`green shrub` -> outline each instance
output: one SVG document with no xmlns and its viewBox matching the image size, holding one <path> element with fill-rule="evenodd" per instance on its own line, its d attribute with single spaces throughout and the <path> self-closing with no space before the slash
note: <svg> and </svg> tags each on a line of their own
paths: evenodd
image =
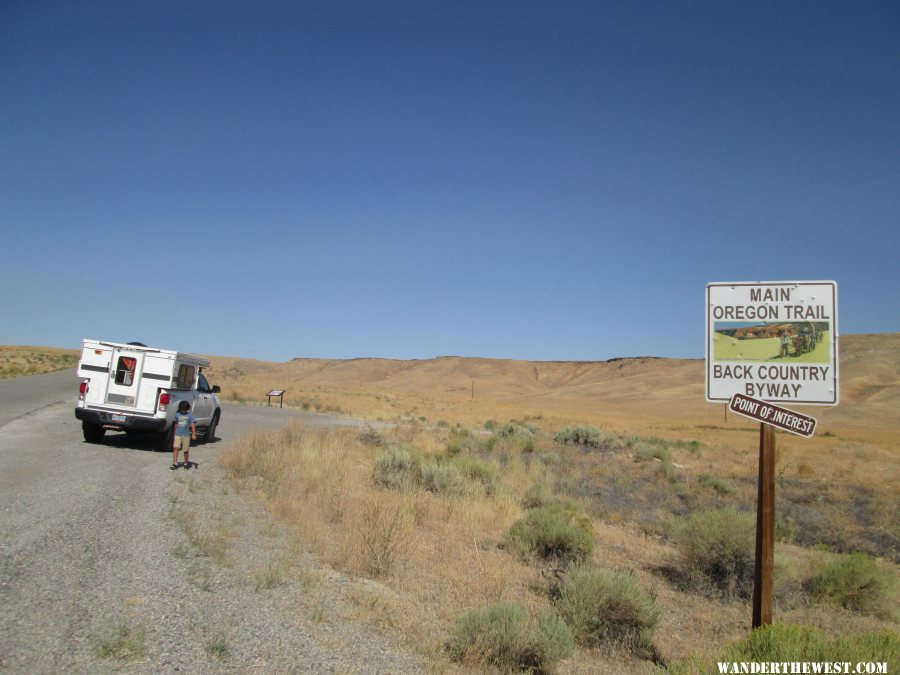
<svg viewBox="0 0 900 675">
<path fill-rule="evenodd" d="M 732 509 L 723 509 L 697 512 L 675 524 L 672 534 L 680 553 L 680 570 L 687 581 L 697 590 L 709 590 L 727 597 L 749 597 L 751 591 L 754 571 L 755 531 L 754 517 L 750 514 Z"/>
<path fill-rule="evenodd" d="M 447 644 L 448 652 L 453 660 L 476 666 L 491 666 L 507 671 L 550 672 L 558 661 L 568 657 L 575 648 L 571 630 L 556 614 L 546 612 L 535 618 L 529 617 L 523 608 L 515 604 L 499 602 L 483 608 L 471 610 L 457 620 Z"/>
<path fill-rule="evenodd" d="M 656 469 L 656 475 L 670 482 L 676 481 L 676 470 L 674 464 L 670 461 L 662 461 Z"/>
<path fill-rule="evenodd" d="M 604 439 L 599 429 L 592 426 L 584 426 L 577 425 L 573 426 L 568 426 L 561 430 L 555 435 L 554 439 L 556 443 L 566 445 L 571 444 L 596 448 L 600 447 Z"/>
<path fill-rule="evenodd" d="M 808 603 L 808 595 L 803 587 L 803 575 L 794 562 L 789 558 L 776 551 L 774 557 L 773 594 L 777 609 L 788 609 Z"/>
<path fill-rule="evenodd" d="M 527 416 L 524 421 L 520 422 L 517 420 L 513 420 L 513 422 L 520 425 L 525 427 L 532 435 L 537 435 L 541 433 L 541 428 L 539 424 L 529 421 Z"/>
<path fill-rule="evenodd" d="M 552 502 L 554 498 L 549 488 L 543 483 L 534 483 L 526 492 L 522 501 L 522 506 L 527 509 L 540 507 Z"/>
<path fill-rule="evenodd" d="M 499 442 L 504 449 L 518 449 L 525 453 L 530 453 L 535 451 L 536 447 L 535 440 L 535 435 L 541 430 L 535 425 L 524 425 L 516 421 L 510 421 L 497 428 L 493 435 L 494 443 L 491 448 Z"/>
<path fill-rule="evenodd" d="M 418 482 L 420 478 L 421 454 L 415 449 L 400 445 L 391 445 L 377 452 L 374 468 L 375 483 L 380 486 L 395 490 L 402 490 Z"/>
<path fill-rule="evenodd" d="M 653 460 L 659 460 L 660 464 L 656 469 L 656 474 L 662 478 L 671 482 L 675 480 L 675 467 L 672 461 L 670 452 L 666 446 L 655 442 L 653 443 L 641 443 L 635 449 L 634 453 L 635 461 L 641 462 Z"/>
<path fill-rule="evenodd" d="M 506 542 L 523 556 L 533 555 L 546 560 L 552 560 L 564 565 L 585 559 L 593 551 L 594 543 L 588 518 L 582 513 L 575 511 L 569 504 L 553 503 L 531 509 L 524 518 L 516 522 L 506 534 Z"/>
<path fill-rule="evenodd" d="M 531 657 L 526 656 L 522 661 L 531 661 L 532 665 L 528 667 L 533 671 L 542 672 L 550 672 L 558 661 L 567 658 L 574 653 L 574 638 L 571 628 L 556 612 L 544 611 L 538 615 L 524 654 L 536 655 Z"/>
<path fill-rule="evenodd" d="M 514 421 L 510 421 L 499 427 L 494 433 L 501 438 L 531 438 L 534 436 L 534 432 L 529 428 Z"/>
<path fill-rule="evenodd" d="M 384 442 L 383 436 L 374 427 L 367 423 L 361 432 L 360 431 L 357 437 L 360 442 L 366 445 L 379 446 Z"/>
<path fill-rule="evenodd" d="M 589 520 L 575 501 L 563 496 L 555 494 L 545 483 L 534 483 L 526 492 L 522 501 L 522 506 L 527 509 L 531 509 L 548 506 L 558 509 L 572 517 L 575 522 L 580 524 L 586 531 L 590 531 Z"/>
<path fill-rule="evenodd" d="M 458 429 L 451 432 L 447 444 L 447 453 L 451 455 L 456 455 L 464 452 L 477 450 L 480 444 L 478 439 L 467 429 Z"/>
<path fill-rule="evenodd" d="M 781 542 L 789 542 L 793 541 L 795 530 L 795 526 L 792 520 L 786 517 L 776 514 L 774 525 L 774 533 L 776 541 Z"/>
<path fill-rule="evenodd" d="M 485 422 L 483 426 L 485 430 L 492 431 L 494 430 L 498 427 L 497 422 L 492 419 L 490 419 Z"/>
<path fill-rule="evenodd" d="M 122 621 L 105 635 L 95 640 L 93 646 L 94 654 L 99 658 L 112 658 L 124 660 L 140 658 L 146 655 L 146 635 L 143 627 L 133 628 L 128 622 Z"/>
<path fill-rule="evenodd" d="M 390 510 L 375 500 L 366 504 L 362 516 L 363 525 L 361 542 L 363 555 L 363 563 L 367 573 L 375 577 L 382 577 L 388 574 L 406 546 L 409 531 L 407 515 L 402 506 Z"/>
<path fill-rule="evenodd" d="M 500 480 L 498 471 L 491 463 L 475 458 L 451 455 L 427 459 L 417 450 L 408 446 L 394 444 L 379 450 L 376 456 L 374 468 L 374 480 L 377 485 L 398 491 L 419 487 L 437 494 L 456 495 L 463 493 L 465 480 L 469 480 L 480 485 L 486 495 L 494 495 L 499 488 Z"/>
<path fill-rule="evenodd" d="M 636 448 L 634 454 L 635 460 L 641 462 L 656 459 L 666 463 L 671 463 L 671 456 L 667 448 L 663 445 L 650 444 L 646 443 L 641 443 Z"/>
<path fill-rule="evenodd" d="M 449 456 L 454 456 L 468 449 L 468 447 L 466 444 L 459 442 L 459 440 L 451 438 L 447 441 L 446 451 Z"/>
<path fill-rule="evenodd" d="M 437 494 L 448 495 L 456 495 L 461 493 L 463 481 L 462 475 L 458 468 L 452 464 L 446 463 L 426 462 L 421 465 L 421 484 L 424 489 Z"/>
<path fill-rule="evenodd" d="M 704 673 L 710 675 L 721 672 L 718 664 L 725 663 L 731 673 L 731 664 L 752 663 L 782 663 L 799 662 L 828 663 L 900 663 L 900 636 L 889 631 L 880 631 L 840 637 L 833 641 L 817 629 L 805 626 L 784 624 L 775 624 L 756 629 L 747 637 L 715 654 L 705 663 L 703 659 L 693 658 L 668 664 L 666 672 L 675 675 Z"/>
<path fill-rule="evenodd" d="M 889 571 L 880 569 L 875 560 L 860 551 L 852 554 L 839 555 L 830 562 L 822 565 L 819 571 L 808 583 L 809 591 L 817 600 L 834 603 L 856 612 L 887 617 L 891 614 L 891 598 L 896 579 Z"/>
<path fill-rule="evenodd" d="M 663 612 L 654 597 L 644 590 L 631 573 L 585 565 L 571 570 L 566 576 L 561 587 L 557 605 L 561 615 L 572 628 L 579 643 L 590 646 L 623 647 L 631 651 L 653 652 L 651 637 L 661 618 Z"/>
<path fill-rule="evenodd" d="M 693 454 L 699 451 L 701 446 L 700 441 L 695 439 L 690 441 L 680 440 L 666 440 L 656 437 L 652 438 L 649 442 L 661 444 L 671 447 L 675 447 L 679 449 L 684 449 Z"/>
<path fill-rule="evenodd" d="M 900 638 L 895 634 L 885 631 L 845 637 L 832 640 L 815 628 L 796 625 L 775 624 L 756 629 L 746 638 L 726 649 L 722 660 L 729 661 L 773 662 L 782 661 L 839 662 L 881 662 L 886 661 L 896 663 L 900 660 Z"/>
<path fill-rule="evenodd" d="M 551 451 L 547 451 L 539 453 L 538 458 L 539 461 L 546 466 L 555 466 L 560 464 L 562 460 L 559 453 Z"/>
<path fill-rule="evenodd" d="M 495 494 L 499 488 L 500 480 L 499 473 L 493 464 L 482 460 L 467 457 L 465 458 L 456 458 L 453 463 L 465 478 L 481 485 L 486 495 L 490 496 Z"/>
<path fill-rule="evenodd" d="M 726 481 L 710 473 L 703 473 L 698 478 L 698 483 L 702 486 L 710 488 L 721 494 L 728 494 L 734 491 L 734 488 Z"/>
</svg>

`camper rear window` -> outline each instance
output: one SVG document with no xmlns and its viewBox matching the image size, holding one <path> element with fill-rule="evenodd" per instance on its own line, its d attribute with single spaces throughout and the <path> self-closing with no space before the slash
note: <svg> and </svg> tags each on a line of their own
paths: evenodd
<svg viewBox="0 0 900 675">
<path fill-rule="evenodd" d="M 194 386 L 195 372 L 194 366 L 181 364 L 179 368 L 177 383 L 177 387 L 183 389 L 189 389 Z"/>
<path fill-rule="evenodd" d="M 124 357 L 119 358 L 115 376 L 115 383 L 119 385 L 130 386 L 133 384 L 136 364 L 136 358 Z"/>
</svg>

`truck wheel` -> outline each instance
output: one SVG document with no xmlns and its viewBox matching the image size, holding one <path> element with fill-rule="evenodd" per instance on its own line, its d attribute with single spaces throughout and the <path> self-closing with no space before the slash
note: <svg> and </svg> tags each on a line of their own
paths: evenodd
<svg viewBox="0 0 900 675">
<path fill-rule="evenodd" d="M 216 410 L 205 435 L 204 442 L 208 443 L 215 441 L 215 434 L 219 418 L 219 412 Z"/>
<path fill-rule="evenodd" d="M 159 450 L 172 452 L 174 444 L 175 426 L 177 425 L 173 424 L 165 431 L 160 433 L 157 447 Z"/>
<path fill-rule="evenodd" d="M 106 430 L 100 425 L 87 421 L 83 421 L 82 425 L 84 440 L 89 443 L 102 443 Z"/>
</svg>

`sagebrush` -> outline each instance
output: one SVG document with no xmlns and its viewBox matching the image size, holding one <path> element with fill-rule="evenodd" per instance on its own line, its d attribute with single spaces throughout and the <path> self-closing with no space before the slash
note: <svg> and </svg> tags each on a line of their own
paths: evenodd
<svg viewBox="0 0 900 675">
<path fill-rule="evenodd" d="M 652 595 L 643 589 L 632 573 L 588 565 L 583 565 L 568 571 L 560 589 L 557 604 L 561 615 L 573 629 L 578 642 L 590 646 L 623 647 L 631 651 L 653 654 L 652 635 L 662 616 L 662 610 Z"/>
<path fill-rule="evenodd" d="M 680 553 L 679 564 L 682 576 L 694 590 L 707 591 L 727 597 L 750 597 L 754 573 L 755 521 L 751 514 L 733 509 L 698 511 L 675 524 L 672 535 Z"/>
<path fill-rule="evenodd" d="M 585 559 L 595 549 L 589 518 L 568 505 L 560 503 L 550 503 L 530 510 L 527 514 L 510 528 L 506 536 L 507 544 L 524 556 L 533 556 L 565 565 Z"/>
<path fill-rule="evenodd" d="M 895 610 L 892 596 L 896 585 L 896 579 L 889 571 L 881 569 L 873 558 L 861 552 L 836 556 L 832 561 L 822 564 L 818 571 L 807 584 L 811 593 L 816 599 L 840 605 L 853 611 L 889 618 Z"/>
<path fill-rule="evenodd" d="M 471 610 L 458 619 L 451 632 L 447 645 L 447 649 L 452 659 L 473 666 L 492 666 L 505 671 L 550 672 L 557 662 L 569 656 L 574 648 L 573 632 L 562 619 L 553 612 L 546 611 L 533 618 L 519 605 L 506 602 L 498 602 L 483 608 Z"/>
</svg>

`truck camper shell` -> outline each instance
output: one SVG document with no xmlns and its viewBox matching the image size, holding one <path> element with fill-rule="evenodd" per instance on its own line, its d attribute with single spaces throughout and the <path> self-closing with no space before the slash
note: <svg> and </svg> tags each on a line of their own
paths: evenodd
<svg viewBox="0 0 900 675">
<path fill-rule="evenodd" d="M 84 402 L 90 406 L 130 407 L 136 412 L 155 413 L 160 389 L 185 390 L 195 389 L 202 368 L 209 368 L 210 361 L 203 357 L 171 350 L 153 348 L 140 345 L 85 339 L 77 376 L 90 380 L 90 386 Z"/>
<path fill-rule="evenodd" d="M 199 430 L 203 430 L 207 439 L 213 439 L 221 413 L 217 387 L 211 387 L 202 372 L 211 362 L 204 357 L 178 351 L 151 347 L 138 343 L 124 343 L 85 339 L 76 374 L 82 379 L 75 417 L 82 421 L 85 439 L 91 442 L 100 442 L 106 430 L 156 432 L 166 437 L 171 433 L 174 414 L 181 400 L 190 403 Z"/>
</svg>

